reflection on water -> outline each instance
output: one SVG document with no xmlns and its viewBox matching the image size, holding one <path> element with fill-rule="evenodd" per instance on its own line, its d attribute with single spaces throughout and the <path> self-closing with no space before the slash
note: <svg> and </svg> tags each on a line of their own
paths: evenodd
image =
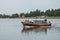
<svg viewBox="0 0 60 40">
<path fill-rule="evenodd" d="M 38 33 L 39 32 L 45 32 L 46 35 L 47 33 L 47 29 L 51 29 L 51 26 L 49 26 L 45 27 L 47 26 L 41 27 L 43 26 L 39 27 L 28 28 L 22 27 L 24 28 L 20 31 L 23 33 L 34 32 Z"/>
</svg>

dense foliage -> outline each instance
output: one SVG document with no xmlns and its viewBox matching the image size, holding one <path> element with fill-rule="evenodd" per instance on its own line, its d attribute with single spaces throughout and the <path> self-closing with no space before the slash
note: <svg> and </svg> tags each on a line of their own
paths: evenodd
<svg viewBox="0 0 60 40">
<path fill-rule="evenodd" d="M 31 11 L 28 13 L 22 13 L 18 14 L 18 13 L 10 15 L 2 14 L 4 15 L 0 14 L 0 18 L 17 18 L 22 17 L 23 14 L 25 17 L 29 17 L 42 16 L 49 16 L 49 17 L 53 16 L 57 17 L 58 16 L 59 18 L 60 14 L 60 9 L 50 9 L 52 10 L 49 9 L 45 11 L 41 11 L 37 9 L 38 10 L 32 11 Z"/>
</svg>

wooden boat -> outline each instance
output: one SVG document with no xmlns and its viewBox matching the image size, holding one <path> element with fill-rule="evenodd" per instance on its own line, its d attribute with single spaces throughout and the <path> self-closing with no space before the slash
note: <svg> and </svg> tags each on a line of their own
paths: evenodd
<svg viewBox="0 0 60 40">
<path fill-rule="evenodd" d="M 51 22 L 47 22 L 41 21 L 36 21 L 32 22 L 28 21 L 24 21 L 23 23 L 22 21 L 23 26 L 51 26 Z"/>
</svg>

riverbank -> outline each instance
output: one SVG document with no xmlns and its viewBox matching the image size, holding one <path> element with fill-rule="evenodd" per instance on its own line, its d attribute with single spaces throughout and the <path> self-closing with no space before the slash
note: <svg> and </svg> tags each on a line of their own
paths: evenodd
<svg viewBox="0 0 60 40">
<path fill-rule="evenodd" d="M 60 17 L 37 17 L 39 18 L 33 17 L 25 17 L 23 18 L 22 17 L 16 19 L 25 19 L 25 18 L 30 19 L 40 19 L 38 18 L 42 19 L 46 19 L 44 18 L 49 19 L 60 19 Z M 15 19 L 17 18 L 0 18 L 1 19 Z"/>
<path fill-rule="evenodd" d="M 52 19 L 60 19 L 60 17 L 45 17 L 43 18 Z M 41 18 L 42 18 L 42 17 L 41 16 Z"/>
<path fill-rule="evenodd" d="M 42 19 L 46 19 L 44 18 L 49 19 L 60 19 L 60 17 L 38 17 L 38 19 L 41 18 Z M 24 18 L 32 19 L 36 19 L 36 17 L 26 17 Z"/>
</svg>

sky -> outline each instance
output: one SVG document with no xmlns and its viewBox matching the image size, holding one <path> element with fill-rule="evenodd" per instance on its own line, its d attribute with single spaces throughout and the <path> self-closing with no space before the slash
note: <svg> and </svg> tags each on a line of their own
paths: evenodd
<svg viewBox="0 0 60 40">
<path fill-rule="evenodd" d="M 0 14 L 8 14 L 19 13 L 19 14 L 24 12 L 25 13 L 36 10 L 37 9 L 42 10 L 40 11 L 44 11 L 48 9 L 59 9 L 60 7 L 60 0 L 0 0 Z"/>
</svg>

